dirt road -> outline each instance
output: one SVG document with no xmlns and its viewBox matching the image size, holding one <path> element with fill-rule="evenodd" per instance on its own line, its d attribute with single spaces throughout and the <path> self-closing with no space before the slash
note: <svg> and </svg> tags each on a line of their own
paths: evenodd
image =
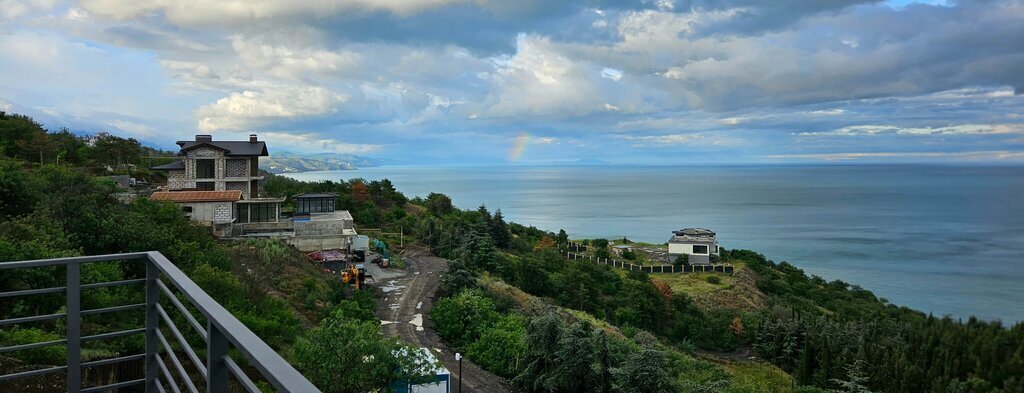
<svg viewBox="0 0 1024 393">
<path fill-rule="evenodd" d="M 402 341 L 418 346 L 430 349 L 446 368 L 452 372 L 451 393 L 458 393 L 459 379 L 459 367 L 453 352 L 429 326 L 429 315 L 433 302 L 433 297 L 440 283 L 440 278 L 447 266 L 447 260 L 433 255 L 426 249 L 409 247 L 404 256 L 407 265 L 406 276 L 383 280 L 379 280 L 378 285 L 384 293 L 377 311 L 378 317 L 383 321 L 385 334 L 399 337 Z M 462 367 L 462 392 L 469 393 L 511 392 L 508 385 L 503 379 L 480 368 L 463 358 Z"/>
</svg>

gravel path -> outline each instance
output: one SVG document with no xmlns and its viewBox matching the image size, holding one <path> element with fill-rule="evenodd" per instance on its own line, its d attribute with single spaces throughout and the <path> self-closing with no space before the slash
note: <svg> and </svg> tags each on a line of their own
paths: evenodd
<svg viewBox="0 0 1024 393">
<path fill-rule="evenodd" d="M 405 276 L 378 281 L 378 287 L 383 291 L 382 298 L 377 310 L 378 317 L 382 320 L 385 334 L 398 337 L 405 342 L 429 349 L 452 374 L 451 393 L 458 392 L 459 381 L 458 364 L 454 357 L 454 353 L 430 327 L 429 314 L 442 275 L 447 266 L 447 260 L 435 256 L 426 249 L 409 246 L 404 257 L 408 265 Z M 510 392 L 507 382 L 503 379 L 480 368 L 474 364 L 464 359 L 462 366 L 464 377 L 461 390 L 466 393 L 478 392 L 485 393 Z"/>
</svg>

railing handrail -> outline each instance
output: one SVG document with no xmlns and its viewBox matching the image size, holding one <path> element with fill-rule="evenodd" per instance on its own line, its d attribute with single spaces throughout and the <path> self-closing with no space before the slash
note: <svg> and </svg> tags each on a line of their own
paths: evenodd
<svg viewBox="0 0 1024 393">
<path fill-rule="evenodd" d="M 320 391 L 288 363 L 275 351 L 220 304 L 213 299 L 178 268 L 159 252 L 152 251 L 145 254 L 170 280 L 173 285 L 206 317 L 208 322 L 214 325 L 231 343 L 234 347 L 246 356 L 250 363 L 258 369 L 269 382 L 277 388 L 293 392 L 315 392 Z"/>
<path fill-rule="evenodd" d="M 66 291 L 68 298 L 68 312 L 37 317 L 4 319 L 0 325 L 64 317 L 68 319 L 68 334 L 66 339 L 45 343 L 15 346 L 0 349 L 16 350 L 20 347 L 68 344 L 68 365 L 1 376 L 0 380 L 64 371 L 68 372 L 68 391 L 72 392 L 97 390 L 97 388 L 80 389 L 80 367 L 145 357 L 147 373 L 145 380 L 126 381 L 109 386 L 146 383 L 147 391 L 161 391 L 158 365 L 163 366 L 158 351 L 159 322 L 158 301 L 161 291 L 159 287 L 161 273 L 207 320 L 207 329 L 199 332 L 207 344 L 206 385 L 207 391 L 221 391 L 226 389 L 228 373 L 234 374 L 246 389 L 252 391 L 255 387 L 227 354 L 229 344 L 239 351 L 277 390 L 288 392 L 319 392 L 319 390 L 263 341 L 158 251 L 4 262 L 0 262 L 0 270 L 52 266 L 68 266 L 66 288 L 36 288 L 25 290 L 0 292 L 0 296 L 23 296 Z M 145 355 L 136 355 L 105 361 L 81 363 L 79 343 L 87 338 L 142 333 L 146 333 L 147 349 Z M 89 312 L 110 312 L 135 308 L 146 307 L 146 328 L 82 338 L 79 333 L 79 318 Z M 97 310 L 80 310 L 81 288 L 111 285 L 146 284 L 147 304 L 111 307 Z M 80 281 L 80 267 L 83 263 L 140 260 L 147 261 L 146 280 L 124 280 L 108 284 L 94 284 L 82 285 Z M 177 331 L 171 320 L 165 320 L 171 330 Z M 178 302 L 179 311 L 187 312 Z M 164 296 L 173 296 L 169 291 Z"/>
</svg>

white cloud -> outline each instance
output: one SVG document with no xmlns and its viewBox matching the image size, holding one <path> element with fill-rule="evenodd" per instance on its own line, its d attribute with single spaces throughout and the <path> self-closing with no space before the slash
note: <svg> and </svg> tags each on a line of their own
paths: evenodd
<svg viewBox="0 0 1024 393">
<path fill-rule="evenodd" d="M 312 0 L 301 1 L 279 0 L 214 1 L 196 0 L 83 0 L 83 7 L 95 14 L 121 20 L 141 17 L 155 13 L 162 13 L 169 20 L 175 23 L 185 25 L 209 25 L 305 16 L 310 17 L 323 17 L 345 12 L 387 11 L 400 15 L 408 15 L 449 4 L 473 2 L 464 0 Z"/>
<path fill-rule="evenodd" d="M 16 19 L 31 13 L 36 12 L 49 10 L 57 4 L 57 0 L 0 0 L 0 18 L 11 19 Z"/>
<path fill-rule="evenodd" d="M 645 148 L 670 147 L 684 145 L 700 146 L 723 145 L 736 144 L 735 140 L 715 135 L 709 135 L 701 133 L 687 133 L 685 134 L 677 134 L 655 135 L 644 136 L 624 135 L 617 135 L 617 138 L 631 142 L 633 147 Z"/>
<path fill-rule="evenodd" d="M 601 77 L 612 80 L 617 82 L 623 77 L 623 71 L 612 68 L 605 67 L 601 72 Z"/>
<path fill-rule="evenodd" d="M 515 56 L 503 56 L 495 59 L 496 72 L 491 77 L 492 88 L 487 103 L 488 107 L 487 112 L 493 116 L 509 116 L 527 114 L 541 115 L 558 114 L 565 116 L 579 115 L 603 108 L 603 102 L 597 102 L 596 87 L 591 79 L 596 76 L 598 72 L 590 73 L 587 66 L 574 62 L 558 51 L 548 38 L 535 36 L 520 35 L 517 40 L 517 48 Z"/>
<path fill-rule="evenodd" d="M 151 127 L 149 125 L 137 122 L 124 120 L 115 120 L 108 122 L 109 125 L 133 136 L 140 137 L 152 137 L 157 135 L 156 131 Z"/>
<path fill-rule="evenodd" d="M 202 131 L 210 131 L 226 129 L 238 129 L 260 125 L 276 118 L 312 117 L 332 112 L 349 98 L 345 95 L 336 93 L 321 87 L 305 87 L 295 88 L 281 87 L 260 92 L 252 91 L 245 91 L 241 93 L 234 93 L 213 103 L 197 109 L 195 115 L 199 119 L 198 128 Z"/>
<path fill-rule="evenodd" d="M 284 46 L 269 45 L 237 35 L 231 38 L 232 47 L 246 68 L 253 70 L 260 70 L 266 72 L 268 76 L 285 79 L 300 79 L 308 72 L 325 74 L 336 73 L 350 69 L 359 63 L 360 55 L 352 52 L 344 51 L 337 52 L 320 49 L 307 48 L 295 49 Z"/>
<path fill-rule="evenodd" d="M 821 116 L 837 116 L 842 115 L 847 112 L 843 109 L 837 108 L 832 109 L 818 110 L 806 112 L 810 115 Z"/>
<path fill-rule="evenodd" d="M 375 144 L 359 144 L 345 143 L 332 138 L 322 136 L 314 133 L 276 132 L 261 132 L 260 137 L 276 147 L 284 150 L 293 149 L 301 151 L 319 151 L 350 154 L 362 154 L 377 151 L 381 149 L 383 145 Z"/>
<path fill-rule="evenodd" d="M 796 134 L 802 136 L 850 136 L 893 135 L 934 136 L 965 135 L 1019 134 L 1024 133 L 1024 124 L 963 124 L 940 127 L 903 127 L 891 125 L 860 125 L 844 127 L 830 131 L 816 132 L 802 132 Z"/>
</svg>

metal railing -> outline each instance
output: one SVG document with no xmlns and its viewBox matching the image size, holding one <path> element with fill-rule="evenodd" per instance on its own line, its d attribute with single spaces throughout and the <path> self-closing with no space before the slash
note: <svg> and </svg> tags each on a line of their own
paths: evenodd
<svg viewBox="0 0 1024 393">
<path fill-rule="evenodd" d="M 245 390 L 251 393 L 261 392 L 259 388 L 229 355 L 229 348 L 233 348 L 277 390 L 285 392 L 319 392 L 319 390 L 250 330 L 211 297 L 159 252 L 132 253 L 0 263 L 0 270 L 57 266 L 66 266 L 66 283 L 64 287 L 45 288 L 0 292 L 0 298 L 59 293 L 66 293 L 66 312 L 0 320 L 0 327 L 21 323 L 65 319 L 66 335 L 65 339 L 0 347 L 0 354 L 50 346 L 67 345 L 67 365 L 0 375 L 0 382 L 29 377 L 66 372 L 67 392 L 76 393 L 111 391 L 130 386 L 144 386 L 146 392 L 182 392 L 181 385 L 189 392 L 198 393 L 196 381 L 205 382 L 206 392 L 227 392 L 229 384 L 229 374 Z M 127 285 L 145 285 L 145 303 L 81 310 L 82 289 L 86 289 Z M 81 316 L 145 309 L 145 327 L 87 336 L 81 336 Z M 81 342 L 137 335 L 145 335 L 145 352 L 108 359 L 82 362 Z M 81 269 L 83 264 L 107 261 L 125 261 L 145 263 L 145 278 L 99 283 L 81 284 Z M 82 372 L 83 368 L 140 360 L 144 361 L 145 377 L 101 386 L 82 388 Z M 198 357 L 161 302 L 162 295 L 206 343 L 205 363 Z M 189 373 L 161 328 L 166 328 L 197 372 Z M 187 305 L 198 311 L 206 321 L 205 326 L 198 321 L 172 289 L 187 301 Z M 170 372 L 169 365 L 178 373 L 178 379 Z"/>
</svg>

